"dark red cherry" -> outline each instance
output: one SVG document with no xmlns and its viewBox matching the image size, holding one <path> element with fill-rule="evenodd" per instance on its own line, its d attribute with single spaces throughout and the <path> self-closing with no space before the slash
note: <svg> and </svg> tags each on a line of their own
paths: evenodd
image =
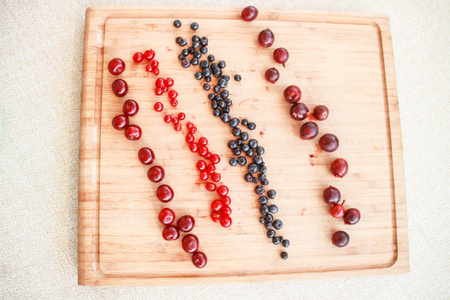
<svg viewBox="0 0 450 300">
<path fill-rule="evenodd" d="M 129 125 L 125 130 L 125 137 L 130 140 L 138 140 L 141 138 L 142 132 L 141 128 L 139 126 L 135 125 Z"/>
<path fill-rule="evenodd" d="M 118 97 L 124 97 L 128 92 L 128 87 L 127 82 L 122 79 L 116 79 L 112 84 L 112 89 L 114 94 Z"/>
<path fill-rule="evenodd" d="M 326 204 L 333 205 L 339 203 L 341 196 L 340 191 L 336 188 L 332 186 L 330 186 L 326 188 L 323 193 L 323 198 Z"/>
<path fill-rule="evenodd" d="M 266 70 L 265 75 L 265 79 L 271 83 L 275 83 L 279 78 L 279 74 L 278 70 L 274 68 L 269 68 L 271 69 Z"/>
<path fill-rule="evenodd" d="M 267 28 L 259 33 L 258 37 L 258 41 L 261 46 L 267 48 L 273 45 L 274 41 L 274 36 L 273 32 L 269 29 Z"/>
<path fill-rule="evenodd" d="M 326 120 L 328 117 L 329 112 L 327 107 L 323 105 L 319 105 L 315 107 L 313 111 L 313 114 L 316 119 L 320 121 Z"/>
<path fill-rule="evenodd" d="M 125 115 L 130 116 L 135 116 L 139 111 L 139 107 L 138 103 L 134 100 L 133 99 L 129 99 L 123 103 L 123 111 Z"/>
<path fill-rule="evenodd" d="M 346 211 L 344 215 L 344 223 L 349 225 L 353 225 L 359 222 L 361 215 L 359 210 L 355 208 L 351 208 L 347 210 Z"/>
<path fill-rule="evenodd" d="M 241 18 L 245 21 L 253 21 L 258 15 L 258 11 L 256 7 L 252 6 L 248 6 L 244 8 L 241 13 Z"/>
<path fill-rule="evenodd" d="M 318 134 L 319 132 L 319 128 L 317 124 L 313 122 L 307 122 L 303 124 L 300 129 L 300 138 L 303 139 L 307 140 L 315 138 Z"/>
<path fill-rule="evenodd" d="M 331 165 L 331 170 L 332 174 L 336 177 L 343 178 L 348 172 L 348 164 L 346 160 L 342 158 L 338 158 L 333 161 Z"/>
<path fill-rule="evenodd" d="M 169 225 L 173 222 L 175 218 L 175 214 L 173 210 L 169 208 L 163 208 L 160 212 L 158 216 L 159 221 L 163 224 L 165 225 Z"/>
<path fill-rule="evenodd" d="M 129 125 L 129 119 L 127 116 L 123 115 L 117 115 L 119 116 L 114 117 L 112 121 L 112 126 L 117 130 L 122 130 L 128 127 Z"/>
<path fill-rule="evenodd" d="M 147 175 L 150 181 L 157 183 L 163 180 L 165 176 L 165 172 L 163 167 L 159 166 L 153 166 L 148 170 Z"/>
<path fill-rule="evenodd" d="M 340 247 L 345 247 L 349 242 L 349 236 L 346 232 L 342 231 L 338 231 L 334 233 L 332 237 L 332 242 L 335 246 Z"/>
<path fill-rule="evenodd" d="M 162 202 L 167 202 L 171 201 L 174 197 L 174 192 L 172 188 L 170 186 L 163 184 L 158 187 L 156 192 L 157 196 L 158 199 Z"/>
<path fill-rule="evenodd" d="M 114 58 L 109 62 L 108 67 L 109 72 L 114 75 L 120 75 L 125 69 L 125 65 L 124 61 L 119 58 Z"/>
<path fill-rule="evenodd" d="M 323 150 L 327 152 L 333 152 L 338 149 L 339 145 L 339 141 L 337 137 L 333 134 L 327 134 L 329 133 L 325 134 L 319 139 L 319 145 L 321 148 Z"/>
<path fill-rule="evenodd" d="M 301 91 L 299 87 L 295 85 L 290 85 L 284 90 L 283 95 L 285 99 L 288 103 L 294 104 L 300 101 L 302 95 Z"/>
<path fill-rule="evenodd" d="M 152 164 L 155 158 L 155 156 L 153 150 L 147 147 L 144 147 L 140 149 L 138 153 L 138 157 L 141 163 L 145 165 L 149 165 Z"/>
<path fill-rule="evenodd" d="M 282 64 L 284 67 L 285 65 L 289 58 L 289 54 L 288 51 L 284 48 L 277 48 L 273 53 L 273 57 L 276 62 Z"/>
<path fill-rule="evenodd" d="M 295 120 L 303 120 L 307 118 L 309 110 L 305 104 L 301 102 L 300 102 L 293 104 L 290 109 L 290 116 Z"/>
<path fill-rule="evenodd" d="M 192 261 L 195 267 L 200 268 L 202 268 L 206 266 L 207 262 L 207 257 L 204 252 L 196 251 L 192 256 Z"/>
<path fill-rule="evenodd" d="M 179 238 L 180 234 L 179 230 L 175 226 L 171 225 L 168 225 L 163 229 L 162 234 L 163 238 L 166 240 L 170 241 L 175 240 Z"/>
<path fill-rule="evenodd" d="M 199 246 L 199 241 L 197 237 L 195 235 L 191 234 L 188 234 L 184 236 L 182 240 L 182 247 L 185 252 L 189 253 L 193 253 L 197 251 Z"/>
<path fill-rule="evenodd" d="M 180 231 L 187 232 L 191 231 L 194 227 L 195 225 L 195 221 L 193 217 L 189 215 L 185 215 L 180 218 L 179 219 L 177 222 L 177 226 Z"/>
</svg>

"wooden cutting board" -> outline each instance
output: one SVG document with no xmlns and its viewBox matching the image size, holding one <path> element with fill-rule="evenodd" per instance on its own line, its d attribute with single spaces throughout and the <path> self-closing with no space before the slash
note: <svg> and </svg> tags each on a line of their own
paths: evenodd
<svg viewBox="0 0 450 300">
<path fill-rule="evenodd" d="M 79 191 L 79 285 L 165 285 L 256 282 L 402 273 L 409 270 L 406 206 L 400 123 L 389 20 L 386 16 L 349 13 L 312 12 L 296 10 L 260 10 L 257 20 L 250 23 L 239 20 L 241 9 L 221 8 L 173 8 L 112 7 L 108 8 L 88 8 L 86 15 L 81 116 Z M 194 69 L 182 69 L 177 58 L 181 48 L 173 42 L 178 35 L 189 39 L 193 33 L 188 27 L 193 20 L 201 24 L 197 34 L 209 37 L 209 53 L 227 62 L 226 73 L 232 76 L 237 73 L 242 75 L 242 82 L 231 80 L 228 88 L 233 102 L 231 115 L 252 120 L 259 126 L 249 134 L 267 149 L 264 157 L 268 170 L 269 186 L 277 191 L 278 217 L 285 222 L 281 234 L 290 240 L 289 259 L 284 261 L 279 258 L 282 247 L 272 245 L 259 221 L 259 207 L 253 184 L 244 183 L 245 168 L 231 167 L 227 162 L 232 156 L 226 142 L 232 138 L 229 127 L 212 116 L 207 94 L 194 77 Z M 185 130 L 176 132 L 161 120 L 165 114 L 155 112 L 152 105 L 162 100 L 168 112 L 182 112 L 199 127 L 199 134 L 209 138 L 211 152 L 220 154 L 222 161 L 218 166 L 223 181 L 230 189 L 233 226 L 226 230 L 210 220 L 210 204 L 217 196 L 205 190 L 194 167 L 199 157 L 188 150 L 184 141 Z M 200 249 L 208 255 L 208 265 L 203 269 L 196 269 L 178 242 L 167 242 L 162 239 L 157 214 L 164 205 L 155 198 L 155 187 L 146 177 L 147 168 L 138 163 L 137 152 L 143 146 L 150 146 L 167 172 L 165 182 L 175 189 L 175 199 L 167 205 L 180 215 L 191 214 L 196 218 L 195 234 L 200 238 Z M 330 110 L 330 117 L 320 124 L 320 135 L 327 132 L 336 134 L 340 140 L 340 148 L 331 154 L 318 151 L 318 138 L 305 142 L 297 136 L 301 123 L 291 119 L 288 114 L 289 106 L 282 98 L 283 89 L 292 83 L 300 86 L 303 92 L 302 100 L 311 108 L 324 103 Z M 117 78 L 125 78 L 130 89 L 126 99 L 135 99 L 140 104 L 140 112 L 132 121 L 143 128 L 143 138 L 132 143 L 111 127 L 111 118 L 120 113 L 124 99 L 115 97 L 111 90 L 111 82 Z M 155 76 L 145 72 L 144 65 L 131 62 L 133 53 L 153 48 L 160 63 L 161 76 L 174 78 L 180 104 L 177 109 L 171 109 L 166 96 L 159 99 L 153 93 Z M 355 226 L 344 225 L 341 220 L 330 221 L 329 207 L 322 200 L 322 192 L 329 184 L 339 188 L 348 208 L 357 206 L 363 215 L 361 221 Z M 342 179 L 334 178 L 329 171 L 330 162 L 337 157 L 345 157 L 350 165 L 349 175 Z M 268 27 L 276 36 L 274 46 L 266 50 L 257 45 L 257 34 Z M 114 57 L 121 57 L 127 64 L 125 72 L 116 78 L 107 71 L 107 64 Z M 337 230 L 346 230 L 350 236 L 350 244 L 342 249 L 333 246 L 329 237 Z M 275 47 L 286 47 L 291 53 L 285 69 L 274 62 L 271 56 Z M 274 86 L 263 79 L 264 70 L 276 66 L 282 75 Z M 173 19 L 180 19 L 184 25 L 178 29 L 172 26 Z"/>
</svg>

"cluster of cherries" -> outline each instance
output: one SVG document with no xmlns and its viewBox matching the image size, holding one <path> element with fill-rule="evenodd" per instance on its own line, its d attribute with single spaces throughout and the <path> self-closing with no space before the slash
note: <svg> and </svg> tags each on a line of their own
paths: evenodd
<svg viewBox="0 0 450 300">
<path fill-rule="evenodd" d="M 180 236 L 180 232 L 188 232 L 192 231 L 195 225 L 195 221 L 192 216 L 186 215 L 179 218 L 177 222 L 177 226 L 171 225 L 175 219 L 175 212 L 169 208 L 163 208 L 158 215 L 160 222 L 165 226 L 162 231 L 162 237 L 168 241 L 177 240 Z M 129 125 L 129 117 L 134 116 L 139 112 L 139 105 L 135 100 L 129 99 L 123 103 L 123 111 L 124 115 L 119 115 L 113 118 L 112 125 L 116 130 L 125 130 L 125 136 L 131 140 L 136 140 L 140 139 L 142 132 L 139 126 L 135 125 Z M 199 247 L 199 241 L 196 235 L 188 234 L 182 238 L 182 247 L 185 252 L 192 254 L 191 260 L 196 267 L 203 268 L 207 263 L 207 257 L 205 253 L 198 251 Z M 156 195 L 159 200 L 164 203 L 170 202 L 174 197 L 174 191 L 169 185 L 161 184 L 156 190 Z M 147 175 L 150 181 L 154 183 L 160 183 L 165 177 L 165 171 L 163 167 L 159 165 L 153 165 L 148 170 Z M 138 159 L 144 165 L 152 165 L 155 160 L 155 155 L 152 149 L 143 146 L 138 153 Z M 125 63 L 120 58 L 115 58 L 109 62 L 108 68 L 111 74 L 116 75 L 120 75 L 125 69 Z M 126 95 L 128 91 L 128 86 L 125 93 L 120 93 L 122 97 Z M 116 94 L 114 83 L 112 87 L 114 93 Z"/>
<path fill-rule="evenodd" d="M 229 191 L 228 187 L 224 185 L 217 186 L 217 183 L 221 181 L 221 177 L 220 173 L 216 172 L 216 166 L 221 160 L 220 155 L 211 153 L 208 148 L 208 139 L 203 136 L 196 141 L 195 134 L 198 129 L 193 123 L 189 122 L 186 125 L 188 131 L 185 139 L 189 146 L 190 151 L 197 154 L 204 159 L 197 162 L 196 167 L 200 173 L 200 177 L 205 183 L 206 190 L 217 193 L 220 198 L 212 201 L 211 206 L 211 218 L 216 223 L 220 222 L 222 227 L 227 228 L 232 225 L 231 210 L 230 206 L 231 200 L 228 195 Z M 160 77 L 155 80 L 155 95 L 160 96 L 167 92 L 172 107 L 176 107 L 178 103 L 177 99 L 178 95 L 177 90 L 171 89 L 174 85 L 174 81 L 171 77 L 165 78 Z M 164 116 L 164 122 L 169 124 L 172 123 L 175 131 L 182 131 L 181 121 L 185 120 L 186 116 L 182 111 L 176 115 L 170 115 L 168 114 Z M 153 64 L 156 60 L 154 60 L 155 53 L 153 50 L 149 50 L 144 53 L 144 58 Z M 156 102 L 154 105 L 154 111 L 161 112 L 165 109 L 162 102 Z M 134 62 L 142 62 L 143 60 L 136 61 L 135 57 L 141 57 L 138 52 L 133 55 Z M 150 51 L 151 55 L 147 58 L 145 54 Z M 148 71 L 149 64 L 145 68 Z M 213 182 L 205 182 L 210 179 Z M 216 203 L 221 202 L 220 206 Z M 155 65 L 159 66 L 159 62 Z M 205 160 L 209 160 L 208 164 Z M 156 70 L 152 69 L 153 73 Z"/>
</svg>

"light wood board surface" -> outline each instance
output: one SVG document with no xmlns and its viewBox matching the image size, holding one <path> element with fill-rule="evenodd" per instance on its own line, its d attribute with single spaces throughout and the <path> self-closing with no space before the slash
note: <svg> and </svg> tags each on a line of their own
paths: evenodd
<svg viewBox="0 0 450 300">
<path fill-rule="evenodd" d="M 80 144 L 79 217 L 79 283 L 83 285 L 157 285 L 250 282 L 402 273 L 409 269 L 402 148 L 393 57 L 388 17 L 377 15 L 308 12 L 304 11 L 260 10 L 258 19 L 250 23 L 239 20 L 241 9 L 187 8 L 122 8 L 92 8 L 87 11 L 84 54 Z M 240 82 L 230 81 L 229 89 L 233 103 L 232 116 L 246 117 L 257 124 L 257 129 L 249 134 L 266 147 L 265 161 L 268 168 L 269 187 L 277 190 L 278 217 L 285 222 L 281 234 L 290 240 L 289 259 L 284 261 L 279 258 L 282 247 L 272 245 L 265 235 L 265 229 L 259 222 L 259 207 L 253 185 L 243 182 L 244 168 L 230 167 L 227 162 L 232 156 L 226 144 L 232 137 L 228 126 L 212 116 L 207 94 L 193 75 L 193 68 L 182 69 L 177 58 L 180 48 L 174 41 L 179 34 L 189 40 L 193 33 L 188 26 L 194 20 L 201 24 L 197 34 L 209 37 L 209 52 L 228 63 L 225 72 L 232 76 L 238 72 L 244 79 Z M 224 184 L 230 187 L 234 224 L 229 230 L 210 221 L 210 204 L 217 194 L 207 192 L 199 182 L 195 167 L 198 157 L 187 149 L 183 135 L 162 121 L 163 115 L 152 110 L 155 101 L 163 101 L 168 112 L 184 112 L 210 142 L 210 150 L 221 155 L 222 161 L 218 166 Z M 180 246 L 180 241 L 167 242 L 162 239 L 157 214 L 164 205 L 155 198 L 155 187 L 146 177 L 147 167 L 142 166 L 137 159 L 137 150 L 147 145 L 155 151 L 157 160 L 166 170 L 165 182 L 175 189 L 175 199 L 167 205 L 180 215 L 191 214 L 196 218 L 195 234 L 200 238 L 200 249 L 208 255 L 208 266 L 197 270 Z M 312 109 L 317 104 L 328 105 L 331 117 L 319 124 L 321 133 L 334 133 L 340 138 L 340 149 L 330 154 L 317 152 L 318 139 L 304 142 L 297 137 L 300 124 L 288 116 L 289 105 L 282 99 L 282 90 L 291 83 L 300 86 L 303 92 L 302 100 Z M 169 109 L 167 97 L 155 97 L 153 90 L 155 76 L 146 74 L 144 66 L 131 63 L 133 53 L 153 48 L 160 63 L 161 77 L 174 77 L 180 104 L 177 109 Z M 330 222 L 328 207 L 322 200 L 322 190 L 330 184 L 339 188 L 348 208 L 355 207 L 361 210 L 362 220 L 355 226 L 344 225 L 341 219 Z M 143 128 L 143 137 L 137 142 L 129 141 L 111 126 L 111 119 L 121 111 L 123 101 L 130 98 L 139 102 L 141 112 L 131 120 Z M 121 57 L 128 64 L 125 72 L 118 77 L 127 80 L 130 90 L 125 99 L 115 97 L 110 86 L 115 77 L 107 71 L 107 64 L 114 57 Z M 330 162 L 337 157 L 345 157 L 350 165 L 349 174 L 343 179 L 334 178 L 329 171 Z M 268 27 L 275 33 L 275 43 L 269 50 L 258 47 L 256 40 L 258 33 Z M 336 248 L 330 242 L 331 233 L 345 229 L 350 235 L 350 244 L 344 248 Z M 285 69 L 276 64 L 271 56 L 275 47 L 286 47 L 291 54 Z M 282 75 L 274 86 L 263 79 L 264 70 L 276 66 Z M 172 25 L 173 19 L 180 19 L 184 25 L 177 30 Z"/>
</svg>

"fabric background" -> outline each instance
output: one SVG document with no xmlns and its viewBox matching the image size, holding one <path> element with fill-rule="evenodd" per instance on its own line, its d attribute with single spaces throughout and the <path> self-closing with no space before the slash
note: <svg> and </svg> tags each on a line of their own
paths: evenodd
<svg viewBox="0 0 450 300">
<path fill-rule="evenodd" d="M 406 176 L 411 271 L 404 275 L 311 281 L 231 285 L 174 287 L 98 288 L 77 286 L 77 205 L 79 121 L 84 22 L 85 11 L 88 6 L 105 5 L 229 6 L 243 7 L 251 3 L 238 0 L 208 1 L 204 0 L 106 1 L 59 1 L 45 0 L 33 1 L 1 0 L 0 5 L 0 111 L 2 126 L 0 142 L 0 299 L 146 299 L 153 298 L 180 299 L 209 298 L 322 299 L 326 298 L 367 299 L 450 299 L 449 195 L 450 161 L 450 99 L 449 95 L 450 69 L 450 0 L 399 1 L 323 0 L 259 1 L 257 7 L 377 13 L 389 15 L 391 20 L 402 128 Z"/>
</svg>

